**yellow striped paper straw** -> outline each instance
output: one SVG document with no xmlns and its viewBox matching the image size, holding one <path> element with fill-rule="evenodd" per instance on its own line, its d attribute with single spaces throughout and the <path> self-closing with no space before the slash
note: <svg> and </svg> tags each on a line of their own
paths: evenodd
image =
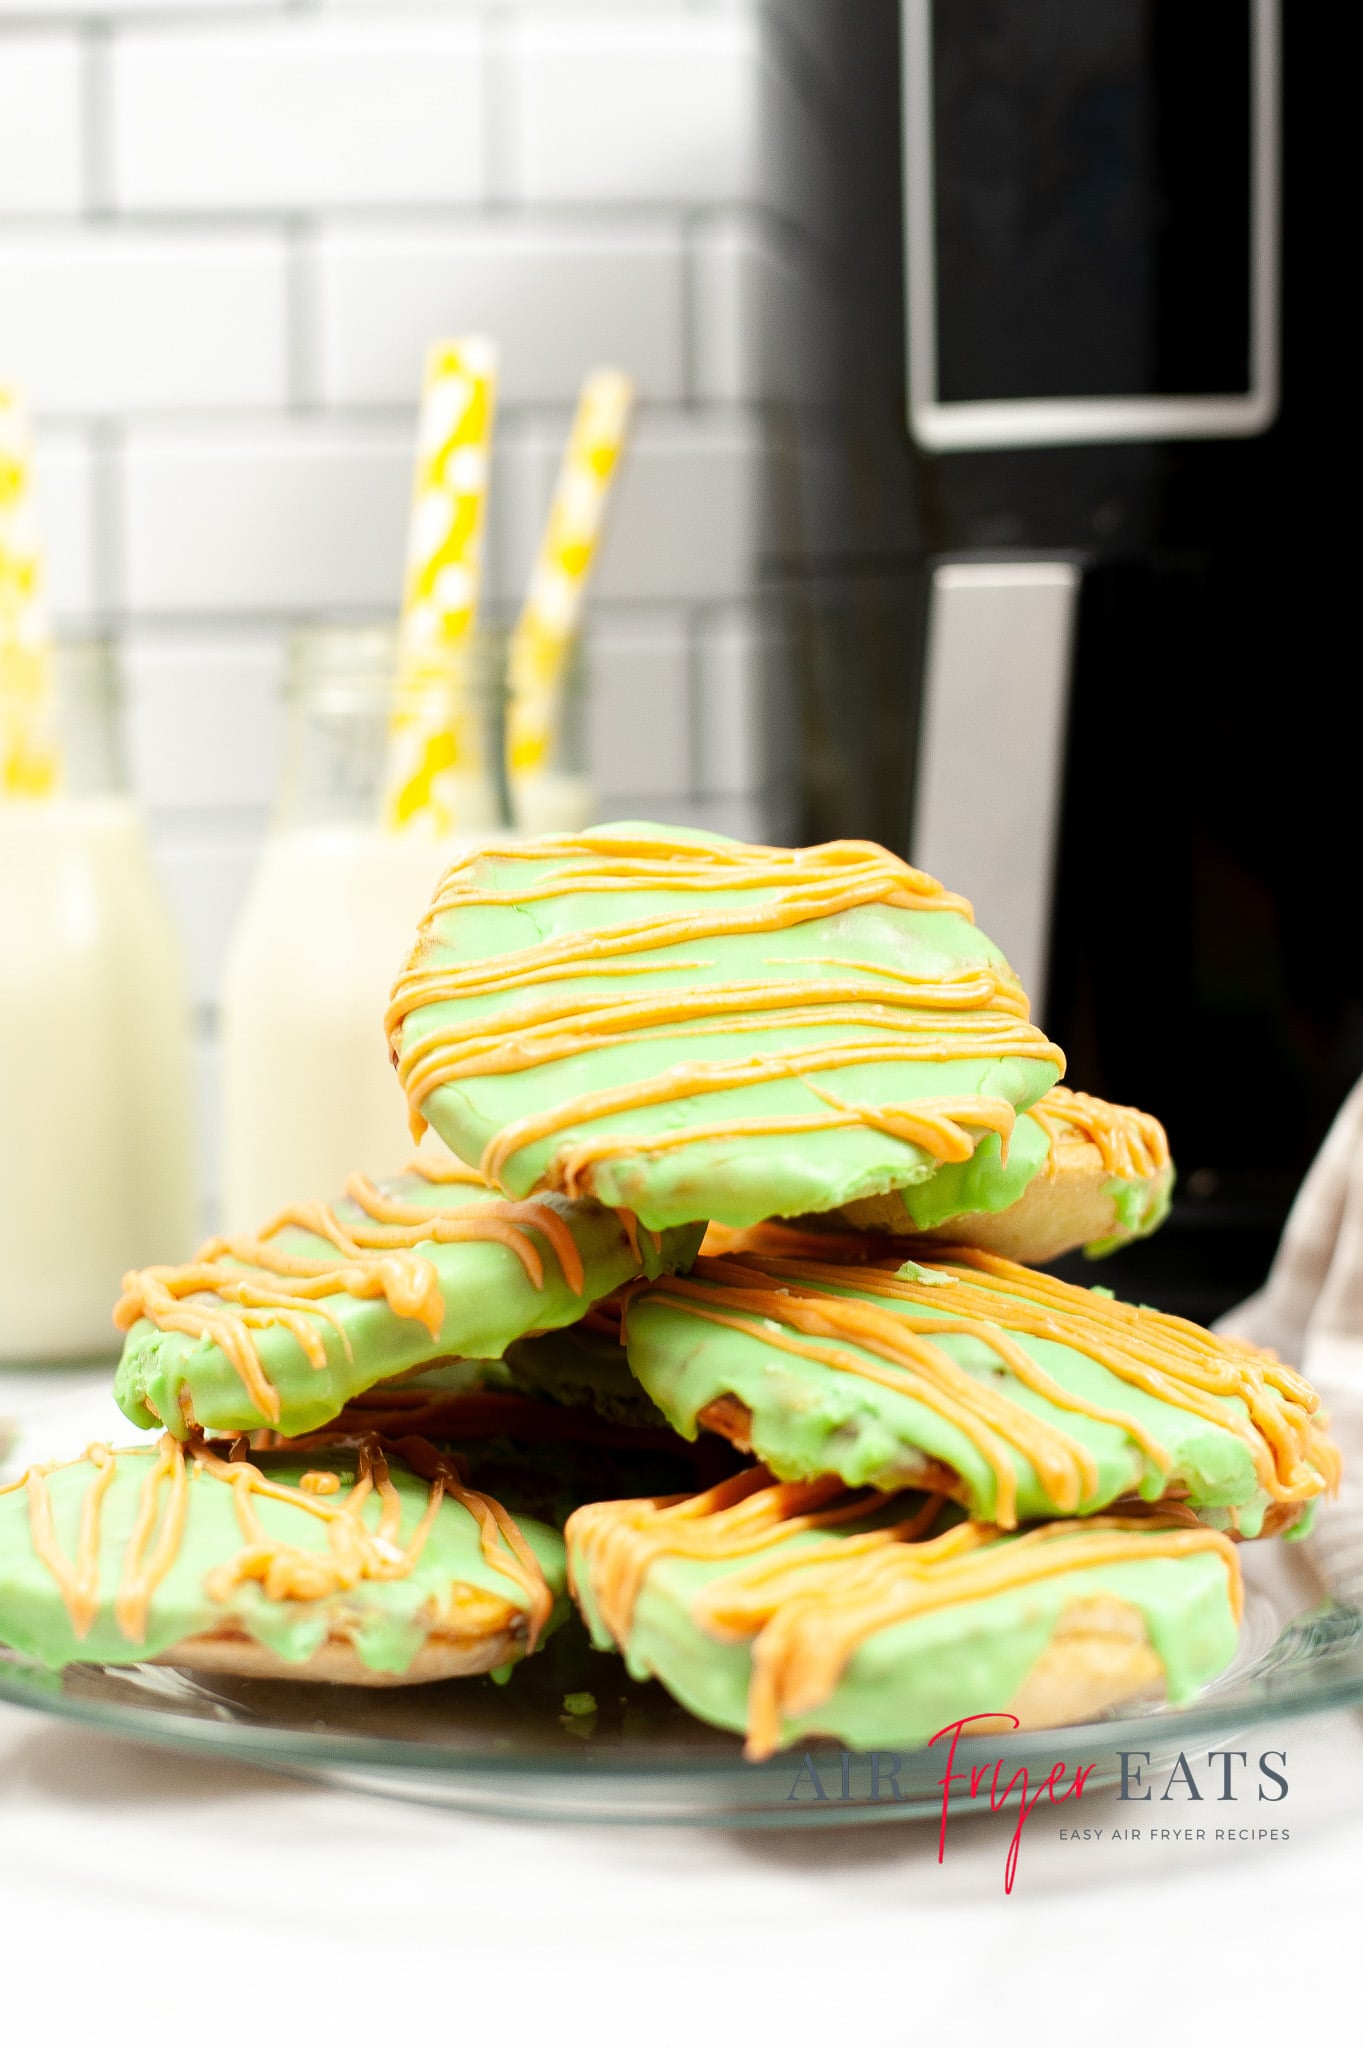
<svg viewBox="0 0 1363 2048">
<path fill-rule="evenodd" d="M 550 767 L 559 714 L 564 667 L 580 624 L 586 589 L 596 555 L 611 487 L 625 444 L 635 397 L 632 381 L 619 370 L 601 369 L 584 381 L 523 612 L 514 631 L 508 661 L 507 771 L 513 789 Z"/>
<path fill-rule="evenodd" d="M 438 833 L 487 822 L 493 811 L 478 716 L 459 680 L 459 665 L 469 652 L 477 620 L 491 444 L 497 389 L 497 352 L 491 340 L 468 337 L 434 343 L 426 362 L 403 600 L 400 685 L 390 725 L 385 814 L 390 828 Z"/>
<path fill-rule="evenodd" d="M 0 796 L 41 797 L 54 793 L 60 781 L 60 756 L 51 732 L 51 667 L 41 545 L 32 484 L 31 450 L 26 409 L 20 392 L 0 384 Z"/>
</svg>

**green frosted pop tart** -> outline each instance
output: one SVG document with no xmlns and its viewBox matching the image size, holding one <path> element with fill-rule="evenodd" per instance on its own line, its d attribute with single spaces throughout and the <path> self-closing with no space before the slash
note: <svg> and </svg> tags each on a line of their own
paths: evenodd
<svg viewBox="0 0 1363 2048">
<path fill-rule="evenodd" d="M 699 1229 L 652 1233 L 627 1214 L 553 1194 L 509 1202 L 459 1162 L 422 1160 L 397 1179 L 379 1184 L 354 1174 L 341 1202 L 296 1204 L 255 1237 L 214 1239 L 188 1264 L 128 1274 L 115 1319 L 127 1333 L 114 1391 L 123 1413 L 140 1427 L 163 1426 L 175 1434 L 247 1432 L 268 1427 L 290 1438 L 323 1427 L 359 1392 L 444 1358 L 498 1360 L 514 1339 L 574 1322 L 597 1300 L 630 1279 L 655 1276 L 695 1255 Z"/>
<path fill-rule="evenodd" d="M 707 1722 L 746 1733 L 748 1755 L 756 1759 L 811 1736 L 829 1736 L 854 1749 L 913 1749 L 966 1717 L 1009 1715 L 1024 1729 L 1081 1721 L 1138 1696 L 1187 1700 L 1229 1663 L 1236 1645 L 1242 1586 L 1233 1542 L 1178 1509 L 1055 1522 L 1016 1536 L 963 1519 L 938 1496 L 849 1493 L 834 1480 L 779 1485 L 758 1467 L 694 1498 L 599 1503 L 579 1509 L 566 1524 L 570 1583 L 599 1647 L 621 1649 L 634 1676 L 658 1678 L 683 1705 Z"/>
<path fill-rule="evenodd" d="M 1184 1500 L 1201 1515 L 1248 1537 L 1289 1528 L 1336 1482 L 1340 1462 L 1310 1385 L 1270 1353 L 1211 1335 L 1190 1323 L 1028 1270 L 987 1252 L 961 1248 L 920 1263 L 866 1258 L 864 1242 L 771 1226 L 731 1239 L 727 1256 L 702 1256 L 691 1275 L 667 1277 L 627 1298 L 625 1329 L 630 1365 L 653 1400 L 680 1433 L 711 1427 L 791 1481 L 835 1474 L 848 1486 L 942 1488 L 979 1519 L 1007 1527 L 1052 1516 L 1091 1514 L 1127 1495 Z"/>
<path fill-rule="evenodd" d="M 374 1437 L 295 1452 L 254 1453 L 197 1439 L 186 1445 L 167 1434 L 157 1444 L 117 1450 L 95 1443 L 77 1460 L 34 1468 L 0 1492 L 0 1641 L 49 1667 L 158 1661 L 200 1670 L 377 1685 L 412 1683 L 498 1669 L 533 1651 L 555 1614 L 564 1586 L 563 1545 L 557 1533 L 465 1485 L 454 1462 L 415 1444 L 420 1473 Z"/>
<path fill-rule="evenodd" d="M 550 1187 L 632 1211 L 653 1230 L 707 1218 L 740 1227 L 773 1216 L 820 1212 L 895 1189 L 920 1228 L 965 1211 L 1004 1208 L 1017 1199 L 1050 1154 L 1047 1132 L 1021 1114 L 1061 1077 L 1063 1056 L 1028 1019 L 1027 1000 L 1001 953 L 974 926 L 969 905 L 880 847 L 853 841 L 794 851 L 751 846 L 686 829 L 626 823 L 578 836 L 492 846 L 457 860 L 443 879 L 387 1013 L 392 1054 L 415 1117 L 431 1124 L 451 1149 L 512 1196 Z"/>
</svg>

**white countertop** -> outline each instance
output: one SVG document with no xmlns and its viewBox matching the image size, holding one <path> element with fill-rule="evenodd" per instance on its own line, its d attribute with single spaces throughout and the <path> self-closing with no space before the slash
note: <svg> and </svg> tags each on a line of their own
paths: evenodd
<svg viewBox="0 0 1363 2048">
<path fill-rule="evenodd" d="M 1204 1805 L 1134 1806 L 1099 1793 L 1028 1821 L 1012 1897 L 1002 1887 L 1012 1817 L 954 1819 L 940 1867 L 933 1823 L 775 1833 L 507 1822 L 350 1793 L 126 1743 L 0 1706 L 0 2036 L 17 2041 L 268 2042 L 337 2033 L 357 2044 L 386 2024 L 463 2042 L 477 2026 L 504 2043 L 771 2042 L 837 2026 L 859 2042 L 972 2041 L 971 2020 L 998 2013 L 1000 2042 L 1138 2041 L 1176 2029 L 1353 2041 L 1359 2032 L 1356 1952 L 1363 1937 L 1363 1718 L 1349 1714 L 1272 1725 L 1237 1747 L 1287 1749 L 1290 1792 L 1281 1803 L 1217 1805 L 1203 1764 Z M 0 1408 L 44 1421 L 34 1399 L 45 1387 L 0 1378 Z M 1288 1841 L 1214 1841 L 1218 1825 L 1286 1827 Z M 1207 1840 L 1150 1840 L 1150 1825 L 1188 1826 L 1190 1815 Z M 1062 1842 L 1062 1825 L 1105 1829 L 1101 1842 Z M 54 1408 L 68 1414 L 80 1387 L 65 1381 Z M 1143 1825 L 1141 1841 L 1111 1840 L 1116 1826 Z"/>
</svg>

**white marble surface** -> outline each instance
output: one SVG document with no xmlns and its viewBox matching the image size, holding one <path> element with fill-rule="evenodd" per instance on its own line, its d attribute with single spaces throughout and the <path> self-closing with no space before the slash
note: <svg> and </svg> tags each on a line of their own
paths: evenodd
<svg viewBox="0 0 1363 2048">
<path fill-rule="evenodd" d="M 1011 1818 L 954 1820 L 941 1866 L 931 1823 L 778 1834 L 502 1822 L 337 1791 L 231 1764 L 180 1758 L 0 1706 L 0 2037 L 17 2042 L 301 2042 L 327 2033 L 357 2043 L 398 2022 L 405 2038 L 530 2044 L 775 2042 L 836 2027 L 859 2042 L 1139 2042 L 1162 2036 L 1350 2041 L 1358 2037 L 1357 1957 L 1363 1861 L 1363 1720 L 1352 1714 L 1272 1725 L 1243 1747 L 1287 1749 L 1290 1794 L 1279 1804 L 1216 1805 L 1203 1759 L 1204 1805 L 1132 1806 L 1101 1794 L 1028 1822 L 1013 1896 L 1002 1889 Z M 3 1379 L 0 1407 L 31 1416 L 28 1443 L 69 1426 L 74 1404 L 103 1399 L 99 1385 Z M 1140 1842 L 1062 1843 L 1059 1829 L 1144 1824 Z M 1287 1842 L 1215 1842 L 1214 1827 L 1286 1827 Z M 1187 1826 L 1189 1811 L 1207 1841 L 1151 1841 L 1149 1825 Z"/>
</svg>

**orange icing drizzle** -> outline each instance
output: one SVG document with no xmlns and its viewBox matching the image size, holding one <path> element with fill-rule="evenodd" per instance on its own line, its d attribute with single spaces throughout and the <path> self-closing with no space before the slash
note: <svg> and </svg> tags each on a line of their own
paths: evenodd
<svg viewBox="0 0 1363 2048">
<path fill-rule="evenodd" d="M 1214 1551 L 1225 1563 L 1232 1614 L 1238 1624 L 1243 1610 L 1243 1583 L 1231 1538 L 1189 1520 L 1172 1526 L 1119 1515 L 1047 1524 L 1000 1543 L 998 1530 L 967 1523 L 913 1549 L 893 1542 L 871 1545 L 844 1565 L 829 1544 L 820 1555 L 739 1574 L 702 1592 L 693 1610 L 699 1622 L 728 1639 L 753 1638 L 747 1754 L 757 1760 L 779 1747 L 782 1721 L 812 1713 L 831 1696 L 857 1649 L 875 1633 L 945 1607 L 976 1602 L 1069 1574 L 1158 1557 L 1174 1559 Z"/>
<path fill-rule="evenodd" d="M 1003 1542 L 998 1527 L 968 1522 L 930 1538 L 942 1501 L 931 1495 L 909 1520 L 769 1555 L 789 1534 L 826 1528 L 867 1514 L 867 1497 L 847 1495 L 827 1480 L 777 1487 L 761 1469 L 693 1500 L 603 1503 L 577 1512 L 568 1523 L 571 1567 L 589 1577 L 603 1623 L 623 1648 L 628 1642 L 638 1595 L 650 1566 L 660 1557 L 713 1558 L 752 1555 L 754 1562 L 703 1587 L 690 1603 L 693 1620 L 721 1640 L 752 1641 L 747 1754 L 757 1761 L 779 1747 L 783 1721 L 813 1713 L 831 1697 L 859 1646 L 881 1630 L 938 1609 L 982 1600 L 1059 1576 L 1139 1560 L 1216 1552 L 1226 1565 L 1232 1610 L 1238 1622 L 1244 1598 L 1232 1541 L 1180 1511 L 1050 1523 Z M 739 1486 L 740 1520 L 732 1506 Z"/>
<path fill-rule="evenodd" d="M 909 1299 L 960 1306 L 965 1314 L 985 1314 L 1018 1333 L 1051 1338 L 1087 1355 L 1132 1386 L 1239 1434 L 1252 1452 L 1260 1483 L 1270 1498 L 1287 1501 L 1314 1498 L 1337 1485 L 1341 1468 L 1338 1450 L 1322 1430 L 1319 1396 L 1304 1378 L 1269 1352 L 1235 1340 L 1217 1337 L 1184 1319 L 1123 1303 L 1036 1272 L 988 1252 L 963 1247 L 931 1269 L 951 1276 L 951 1285 L 927 1286 L 877 1271 L 869 1290 L 889 1294 L 905 1288 Z M 1216 1397 L 1239 1399 L 1247 1413 L 1243 1417 L 1218 1405 Z"/>
<path fill-rule="evenodd" d="M 876 1496 L 850 1495 L 836 1476 L 785 1484 L 773 1483 L 765 1469 L 754 1466 L 700 1495 L 593 1503 L 575 1510 L 566 1527 L 571 1557 L 579 1555 L 586 1564 L 604 1624 L 622 1645 L 628 1638 L 638 1594 L 650 1565 L 662 1555 L 711 1560 L 752 1554 L 796 1531 L 828 1527 L 866 1514 Z M 940 1498 L 932 1495 L 927 1503 L 933 1517 L 941 1508 Z M 917 1527 L 923 1512 L 918 1510 L 901 1528 Z M 570 1561 L 570 1583 L 576 1590 L 575 1567 Z"/>
<path fill-rule="evenodd" d="M 155 1462 L 144 1483 L 137 1515 L 124 1560 L 123 1574 L 115 1600 L 115 1617 L 121 1632 L 132 1642 L 144 1641 L 151 1601 L 155 1591 L 175 1562 L 183 1537 L 188 1506 L 188 1474 L 180 1446 L 167 1434 L 158 1445 Z M 150 1556 L 144 1554 L 156 1526 L 159 1490 L 163 1477 L 170 1480 L 170 1496 L 166 1514 Z"/>
<path fill-rule="evenodd" d="M 1004 1160 L 1017 1113 L 1004 1101 L 982 1097 L 937 1099 L 931 1108 L 909 1105 L 890 1107 L 848 1103 L 811 1084 L 809 1092 L 829 1105 L 824 1112 L 739 1118 L 650 1135 L 638 1144 L 652 1155 L 703 1142 L 727 1142 L 759 1137 L 862 1127 L 876 1128 L 925 1150 L 940 1161 L 968 1161 L 975 1149 L 965 1126 L 999 1132 Z M 758 1057 L 720 1067 L 690 1063 L 675 1066 L 659 1078 L 592 1093 L 506 1126 L 487 1146 L 481 1163 L 490 1176 L 503 1173 L 514 1153 L 583 1119 L 590 1120 L 627 1110 L 750 1085 L 756 1081 L 785 1077 L 827 1064 L 823 1052 Z M 581 1141 L 565 1149 L 555 1164 L 555 1177 L 571 1197 L 589 1192 L 593 1166 L 631 1146 L 612 1138 Z M 911 1060 L 917 1055 L 905 1048 L 890 1047 L 881 1055 L 892 1060 Z"/>
<path fill-rule="evenodd" d="M 344 1483 L 334 1472 L 308 1472 L 298 1488 L 274 1480 L 234 1450 L 227 1459 L 200 1438 L 184 1446 L 167 1433 L 153 1453 L 137 1449 L 117 1456 L 154 1459 L 143 1485 L 113 1607 L 118 1629 L 130 1643 L 143 1642 L 153 1595 L 180 1555 L 190 1507 L 191 1476 L 229 1485 L 244 1548 L 207 1576 L 204 1589 L 214 1602 L 227 1602 L 238 1585 L 254 1580 L 273 1601 L 322 1599 L 366 1581 L 394 1581 L 407 1577 L 418 1563 L 444 1497 L 452 1498 L 475 1519 L 485 1561 L 519 1588 L 527 1603 L 527 1647 L 532 1651 L 552 1610 L 553 1596 L 532 1548 L 500 1504 L 463 1484 L 455 1462 L 414 1438 L 395 1446 L 429 1484 L 429 1499 L 406 1546 L 400 1548 L 401 1498 L 391 1479 L 385 1445 L 373 1434 L 348 1440 L 358 1459 L 357 1478 L 343 1501 L 332 1500 Z M 80 1542 L 74 1566 L 65 1559 L 55 1538 L 47 1479 L 59 1466 L 36 1467 L 0 1493 L 27 1488 L 31 1539 L 36 1554 L 57 1582 L 78 1640 L 86 1635 L 97 1611 L 101 1506 L 118 1464 L 107 1446 L 95 1444 L 75 1463 L 92 1462 L 97 1473 L 82 1502 Z M 268 1533 L 255 1510 L 256 1496 L 298 1508 L 326 1524 L 328 1553 L 312 1553 Z M 376 1492 L 382 1505 L 377 1529 L 363 1520 L 364 1503 Z M 164 1482 L 171 1491 L 157 1531 Z"/>
<path fill-rule="evenodd" d="M 280 1326 L 291 1334 L 315 1371 L 325 1370 L 329 1362 L 321 1323 L 337 1333 L 347 1358 L 352 1355 L 345 1325 L 327 1301 L 336 1295 L 356 1300 L 383 1299 L 397 1316 L 418 1321 L 435 1337 L 445 1314 L 438 1270 L 419 1247 L 478 1241 L 501 1243 L 512 1252 L 537 1290 L 544 1286 L 544 1262 L 532 1233 L 546 1240 L 571 1291 L 580 1297 L 586 1284 L 582 1256 L 565 1219 L 547 1202 L 491 1200 L 466 1210 L 447 1211 L 423 1207 L 382 1191 L 360 1173 L 346 1183 L 346 1194 L 367 1220 L 340 1219 L 332 1207 L 319 1202 L 290 1205 L 257 1236 L 208 1240 L 189 1265 L 127 1273 L 113 1320 L 125 1332 L 143 1315 L 159 1328 L 207 1340 L 226 1354 L 259 1412 L 272 1422 L 282 1414 L 279 1392 L 267 1376 L 253 1331 Z M 273 1241 L 290 1228 L 311 1232 L 335 1247 L 332 1258 L 293 1253 Z M 426 1178 L 462 1183 L 471 1177 L 467 1168 L 453 1173 L 442 1165 Z"/>
<path fill-rule="evenodd" d="M 233 1490 L 233 1504 L 245 1547 L 228 1563 L 216 1569 L 205 1582 L 210 1598 L 225 1603 L 237 1586 L 248 1581 L 259 1582 L 267 1598 L 277 1601 L 322 1599 L 368 1580 L 392 1580 L 407 1576 L 420 1558 L 445 1489 L 443 1474 L 437 1478 L 407 1550 L 398 1548 L 402 1505 L 383 1454 L 372 1439 L 359 1447 L 359 1474 L 344 1503 L 336 1506 L 315 1490 L 280 1486 L 247 1462 L 224 1462 L 202 1444 L 192 1446 L 191 1456 L 214 1477 L 224 1478 Z M 329 1550 L 325 1556 L 279 1542 L 268 1535 L 253 1502 L 256 1495 L 274 1500 L 305 1501 L 314 1514 L 323 1507 Z M 382 1508 L 376 1530 L 362 1520 L 364 1503 L 376 1492 Z"/>
<path fill-rule="evenodd" d="M 739 1227 L 709 1222 L 701 1248 L 705 1256 L 782 1255 L 819 1260 L 830 1256 L 843 1266 L 860 1266 L 888 1258 L 901 1240 L 888 1238 L 882 1233 L 772 1220 L 757 1225 Z"/>
<path fill-rule="evenodd" d="M 666 1285 L 663 1297 L 697 1319 L 754 1336 L 770 1347 L 860 1377 L 918 1401 L 961 1429 L 987 1463 L 996 1483 L 995 1515 L 1002 1526 L 1015 1524 L 1017 1483 L 1009 1446 L 1032 1465 L 1058 1509 L 1073 1512 L 1097 1485 L 1097 1466 L 1088 1449 L 958 1365 L 933 1339 L 951 1333 L 981 1337 L 1026 1384 L 1067 1408 L 1087 1407 L 1061 1389 L 1004 1333 L 965 1319 L 904 1317 L 867 1304 L 766 1286 L 739 1262 L 702 1260 L 697 1262 L 696 1278 Z M 1150 1455 L 1167 1467 L 1167 1454 L 1134 1424 L 1103 1409 L 1090 1411 L 1137 1434 Z"/>
<path fill-rule="evenodd" d="M 489 1564 L 516 1580 L 529 1599 L 527 1653 L 533 1652 L 553 1609 L 553 1597 L 534 1552 L 508 1511 L 493 1497 L 462 1486 L 456 1465 L 422 1437 L 405 1436 L 394 1440 L 393 1447 L 411 1468 L 433 1484 L 443 1480 L 444 1490 L 458 1500 L 479 1524 L 481 1550 Z"/>
<path fill-rule="evenodd" d="M 1104 1169 L 1118 1178 L 1136 1180 L 1149 1179 L 1168 1169 L 1172 1163 L 1166 1131 L 1157 1118 L 1136 1109 L 1111 1104 L 1099 1098 L 1058 1085 L 1041 1098 L 1028 1112 L 1051 1138 L 1052 1151 L 1048 1169 L 1053 1176 L 1057 1166 L 1057 1151 L 1068 1143 L 1088 1144 L 1098 1148 Z"/>
<path fill-rule="evenodd" d="M 1239 1436 L 1250 1451 L 1260 1488 L 1273 1500 L 1299 1501 L 1316 1497 L 1338 1481 L 1339 1453 L 1313 1422 L 1319 1399 L 1305 1381 L 1268 1353 L 1211 1336 L 1189 1322 L 1104 1299 L 983 1252 L 963 1249 L 919 1269 L 935 1277 L 924 1282 L 887 1266 L 857 1266 L 741 1250 L 726 1258 L 700 1258 L 692 1277 L 666 1276 L 648 1295 L 692 1316 L 753 1335 L 764 1344 L 867 1379 L 919 1401 L 961 1428 L 993 1472 L 997 1488 L 995 1519 L 1005 1528 L 1016 1522 L 1016 1481 L 1008 1445 L 1030 1462 L 1058 1511 L 1073 1512 L 1096 1483 L 1095 1463 L 1081 1444 L 956 1364 L 932 1339 L 948 1334 L 971 1335 L 989 1346 L 1020 1382 L 1058 1407 L 1123 1429 L 1161 1473 L 1169 1470 L 1169 1453 L 1136 1419 L 1064 1389 L 1014 1340 L 1021 1335 L 1048 1339 L 1089 1357 L 1127 1384 Z M 939 1311 L 922 1317 L 878 1305 L 875 1299 Z M 1226 1396 L 1238 1397 L 1244 1412 L 1222 1405 Z"/>
<path fill-rule="evenodd" d="M 857 1065 L 1022 1055 L 1064 1064 L 1062 1053 L 1028 1022 L 1026 1000 L 1008 971 L 980 965 L 931 980 L 865 961 L 820 959 L 806 964 L 837 969 L 836 980 L 790 979 L 692 985 L 641 996 L 557 992 L 496 1015 L 446 1022 L 405 1051 L 398 1043 L 414 1009 L 574 978 L 672 972 L 714 963 L 671 958 L 651 963 L 617 957 L 784 929 L 875 903 L 971 915 L 969 905 L 883 849 L 851 840 L 799 851 L 697 845 L 660 838 L 624 841 L 587 835 L 486 850 L 489 858 L 542 863 L 560 855 L 571 864 L 528 879 L 511 892 L 482 889 L 470 877 L 476 851 L 456 862 L 443 879 L 413 959 L 396 984 L 385 1024 L 418 1132 L 423 1101 L 441 1085 L 482 1075 L 517 1072 L 624 1043 L 810 1027 L 854 1034 L 813 1048 L 671 1067 L 665 1074 L 583 1094 L 506 1127 L 486 1148 L 479 1166 L 489 1180 L 502 1185 L 514 1153 L 573 1126 L 677 1100 Z M 423 966 L 436 919 L 459 910 L 564 897 L 661 891 L 684 894 L 722 889 L 733 898 L 723 910 L 650 917 L 562 935 L 495 958 Z M 650 1137 L 642 1145 L 649 1153 L 719 1139 L 870 1126 L 923 1149 L 940 1161 L 969 1159 L 979 1130 L 997 1130 L 1005 1145 L 1015 1117 L 1009 1105 L 970 1099 L 923 1108 L 849 1104 L 810 1083 L 809 1092 L 827 1107 L 809 1115 L 753 1118 Z M 599 1163 L 627 1146 L 605 1138 L 577 1144 L 550 1169 L 555 1183 L 575 1193 Z M 750 891 L 764 891 L 765 901 L 742 901 Z"/>
<path fill-rule="evenodd" d="M 981 968 L 954 978 L 911 983 L 901 975 L 886 989 L 845 979 L 738 982 L 662 991 L 652 997 L 623 1000 L 597 995 L 562 996 L 514 1011 L 514 1036 L 508 1037 L 501 1019 L 482 1018 L 462 1029 L 453 1026 L 423 1041 L 403 1063 L 402 1078 L 418 1102 L 435 1086 L 476 1075 L 517 1072 L 599 1049 L 604 1038 L 618 1044 L 674 1038 L 682 1021 L 688 1038 L 769 1030 L 774 1024 L 802 1028 L 860 1025 L 884 1031 L 930 1027 L 916 1012 L 965 1012 L 929 1020 L 941 1042 L 929 1042 L 919 1057 L 945 1059 L 967 1056 L 979 1046 L 1035 1053 L 1044 1040 L 1026 1024 L 1025 999 L 994 970 Z M 998 1013 L 981 1022 L 970 1013 L 987 1010 Z M 966 1041 L 964 1049 L 951 1041 L 953 1032 Z"/>
<path fill-rule="evenodd" d="M 77 1640 L 85 1638 L 98 1609 L 100 1524 L 104 1497 L 117 1472 L 114 1455 L 107 1444 L 92 1444 L 84 1455 L 95 1467 L 96 1475 L 83 1500 L 75 1561 L 67 1561 L 57 1538 L 45 1479 L 55 1465 L 35 1466 L 17 1480 L 0 1488 L 0 1496 L 23 1489 L 27 1492 L 31 1539 L 34 1551 L 55 1579 Z"/>
<path fill-rule="evenodd" d="M 451 1155 L 447 1155 L 437 1158 L 427 1153 L 417 1153 L 410 1159 L 405 1170 L 416 1174 L 432 1185 L 468 1185 L 483 1187 L 488 1185 L 480 1173 Z"/>
</svg>

